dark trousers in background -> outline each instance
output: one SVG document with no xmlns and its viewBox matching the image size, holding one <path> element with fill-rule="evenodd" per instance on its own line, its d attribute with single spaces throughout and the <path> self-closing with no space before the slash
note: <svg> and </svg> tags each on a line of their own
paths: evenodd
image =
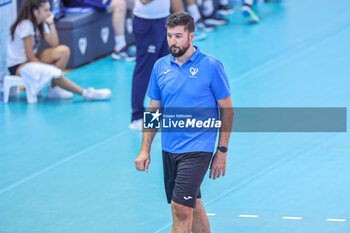
<svg viewBox="0 0 350 233">
<path fill-rule="evenodd" d="M 153 66 L 157 59 L 166 55 L 169 54 L 167 42 L 166 37 L 166 27 L 165 29 L 166 18 L 158 19 L 144 19 L 134 16 L 133 23 L 133 29 L 135 40 L 137 52 L 136 53 L 136 64 L 133 76 L 132 87 L 132 121 L 137 120 L 143 118 L 144 105 L 144 100 Z"/>
</svg>

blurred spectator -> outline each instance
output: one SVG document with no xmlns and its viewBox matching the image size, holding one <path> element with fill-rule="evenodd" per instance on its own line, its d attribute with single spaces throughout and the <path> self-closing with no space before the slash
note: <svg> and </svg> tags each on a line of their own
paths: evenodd
<svg viewBox="0 0 350 233">
<path fill-rule="evenodd" d="M 171 12 L 182 12 L 184 11 L 184 7 L 183 2 L 182 0 L 171 0 Z M 199 31 L 195 29 L 194 36 L 194 41 L 205 39 L 207 37 L 206 33 L 202 32 Z"/>
<path fill-rule="evenodd" d="M 112 13 L 112 23 L 115 35 L 115 46 L 114 50 L 112 54 L 112 58 L 116 60 L 135 61 L 136 57 L 135 53 L 127 46 L 125 36 L 125 22 L 127 9 L 133 9 L 134 5 L 134 0 L 112 0 L 110 4 L 107 9 L 108 11 Z"/>
<path fill-rule="evenodd" d="M 255 24 L 253 23 L 257 23 L 261 20 L 259 18 L 254 11 L 253 12 L 252 6 L 254 2 L 254 0 L 243 0 L 244 4 L 241 8 L 241 10 L 244 16 L 248 19 L 248 23 Z"/>
<path fill-rule="evenodd" d="M 11 75 L 20 75 L 20 70 L 26 63 L 33 62 L 39 62 L 48 64 L 52 64 L 61 69 L 65 68 L 68 62 L 70 55 L 70 50 L 67 46 L 59 45 L 59 41 L 54 22 L 54 17 L 50 9 L 50 5 L 49 0 L 27 0 L 18 15 L 16 20 L 10 29 L 11 37 L 9 41 L 7 55 L 7 66 Z M 53 79 L 50 87 L 48 87 L 47 96 L 49 98 L 72 98 L 72 92 L 84 96 L 86 100 L 100 100 L 109 98 L 112 92 L 108 89 L 95 90 L 94 88 L 83 89 L 63 76 L 60 77 Z M 37 51 L 39 46 L 40 38 L 45 39 L 51 47 L 38 54 Z"/>
<path fill-rule="evenodd" d="M 118 0 L 100 1 L 96 1 L 96 4 L 88 3 L 84 1 L 78 0 L 63 0 L 65 6 L 87 6 L 96 8 L 98 10 L 106 11 L 112 14 L 112 25 L 114 30 L 115 46 L 113 51 L 111 55 L 113 59 L 117 60 L 130 61 L 135 61 L 136 57 L 135 52 L 127 45 L 125 35 L 125 22 L 127 11 L 127 9 L 133 9 L 134 5 L 134 0 Z"/>
<path fill-rule="evenodd" d="M 196 30 L 198 30 L 206 32 L 210 32 L 215 30 L 216 28 L 216 26 L 212 24 L 208 23 L 207 23 L 204 21 L 203 20 L 200 12 L 195 0 L 185 0 L 187 12 L 188 11 L 194 19 Z"/>
<path fill-rule="evenodd" d="M 166 20 L 170 13 L 171 4 L 170 0 L 135 0 L 134 16 L 133 23 L 133 29 L 136 45 L 136 64 L 133 76 L 132 87 L 132 120 L 129 128 L 136 130 L 141 130 L 142 128 L 144 107 L 143 108 L 145 94 L 147 89 L 153 66 L 157 59 L 166 55 L 169 53 L 166 35 L 166 28 L 165 26 Z"/>
<path fill-rule="evenodd" d="M 228 20 L 219 14 L 217 14 L 214 8 L 214 5 L 213 0 L 205 0 L 203 1 L 202 10 L 202 14 L 204 22 L 208 24 L 219 25 L 224 25 L 228 23 Z"/>
<path fill-rule="evenodd" d="M 228 15 L 233 13 L 233 9 L 229 4 L 229 0 L 219 0 L 219 4 L 217 12 L 222 15 Z"/>
</svg>

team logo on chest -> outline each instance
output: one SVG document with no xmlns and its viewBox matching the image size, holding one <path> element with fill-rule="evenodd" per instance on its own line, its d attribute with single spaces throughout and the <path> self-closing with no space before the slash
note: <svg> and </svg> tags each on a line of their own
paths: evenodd
<svg viewBox="0 0 350 233">
<path fill-rule="evenodd" d="M 190 70 L 190 72 L 192 75 L 188 77 L 192 78 L 198 78 L 194 75 L 196 75 L 198 71 L 198 68 L 191 67 Z"/>
</svg>

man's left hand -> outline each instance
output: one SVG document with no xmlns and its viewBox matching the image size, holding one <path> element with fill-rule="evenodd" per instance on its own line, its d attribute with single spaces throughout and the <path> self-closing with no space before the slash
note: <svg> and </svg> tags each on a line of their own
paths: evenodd
<svg viewBox="0 0 350 233">
<path fill-rule="evenodd" d="M 215 154 L 212 161 L 210 168 L 210 172 L 209 176 L 210 180 L 212 177 L 215 181 L 215 179 L 220 177 L 222 173 L 222 176 L 225 176 L 226 168 L 226 163 L 227 153 L 224 153 L 218 150 Z"/>
</svg>

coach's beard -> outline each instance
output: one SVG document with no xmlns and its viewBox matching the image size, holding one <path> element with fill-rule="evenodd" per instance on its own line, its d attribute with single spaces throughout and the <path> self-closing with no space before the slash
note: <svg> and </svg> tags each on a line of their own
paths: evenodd
<svg viewBox="0 0 350 233">
<path fill-rule="evenodd" d="M 185 48 L 181 49 L 182 48 L 173 45 L 169 47 L 169 50 L 171 54 L 175 57 L 180 57 L 184 55 L 186 53 L 190 46 L 190 43 L 188 43 L 188 44 Z M 176 52 L 172 49 L 176 48 L 178 51 Z"/>
</svg>

